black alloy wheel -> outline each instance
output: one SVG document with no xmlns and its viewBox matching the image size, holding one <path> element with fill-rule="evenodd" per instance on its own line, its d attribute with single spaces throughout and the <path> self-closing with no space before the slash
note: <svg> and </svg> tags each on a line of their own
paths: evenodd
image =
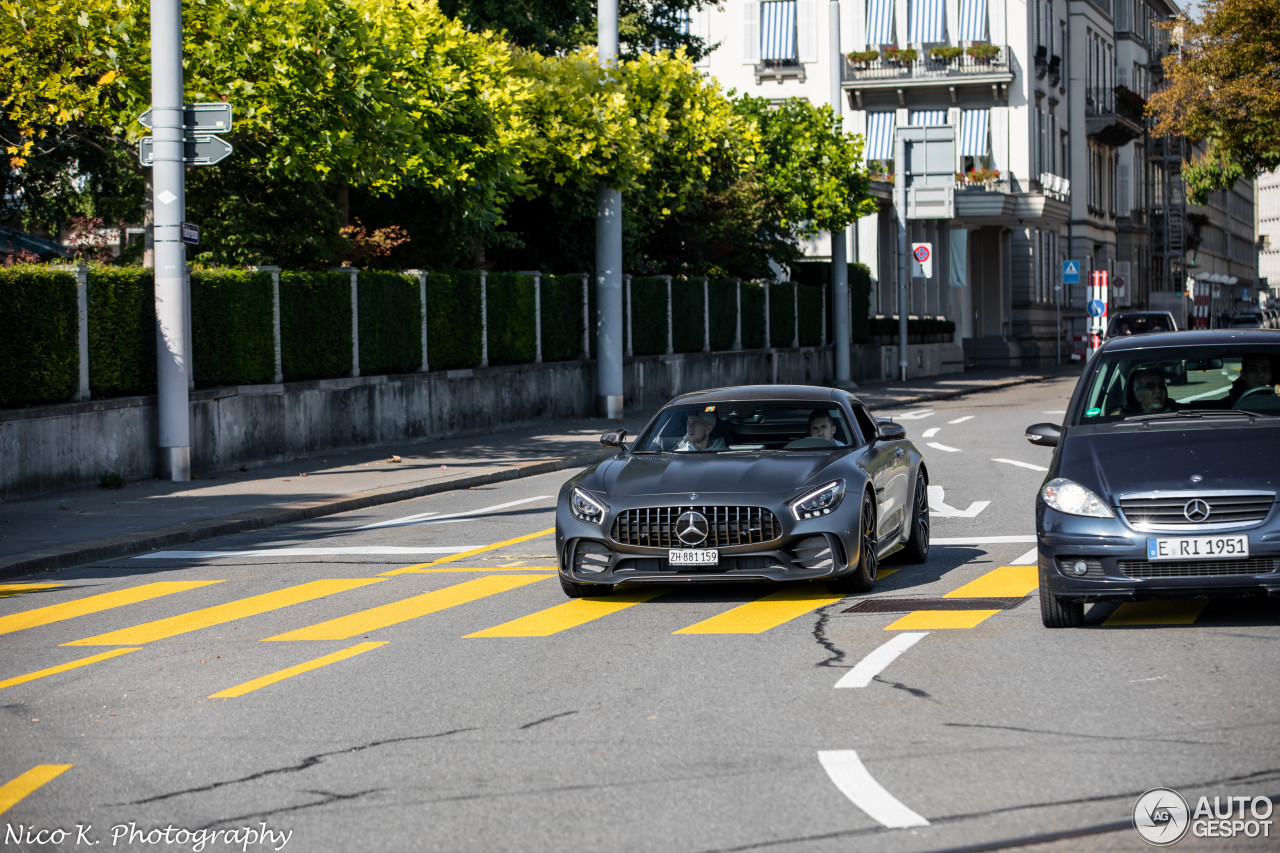
<svg viewBox="0 0 1280 853">
<path fill-rule="evenodd" d="M 876 503 L 869 493 L 864 495 L 859 520 L 860 539 L 859 558 L 856 568 L 852 572 L 828 582 L 828 588 L 837 593 L 864 592 L 872 590 L 878 571 L 878 547 L 876 515 Z"/>
<path fill-rule="evenodd" d="M 911 535 L 900 556 L 903 562 L 917 564 L 925 562 L 929 552 L 931 527 L 927 489 L 927 482 L 923 474 L 917 474 L 913 504 L 912 527 Z"/>
</svg>

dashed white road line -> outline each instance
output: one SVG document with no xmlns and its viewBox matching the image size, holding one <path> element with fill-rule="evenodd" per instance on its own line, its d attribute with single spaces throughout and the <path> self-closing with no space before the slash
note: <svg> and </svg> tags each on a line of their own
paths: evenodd
<svg viewBox="0 0 1280 853">
<path fill-rule="evenodd" d="M 308 556 L 391 556 L 437 554 L 451 554 L 471 550 L 477 546 L 405 547 L 382 546 L 365 546 L 361 547 L 289 547 L 220 551 L 184 551 L 176 550 L 160 551 L 134 556 L 133 559 L 207 559 L 247 557 Z"/>
<path fill-rule="evenodd" d="M 952 546 L 978 546 L 990 544 L 1036 543 L 1036 537 L 1033 533 L 1026 535 L 984 536 L 978 535 L 959 537 L 931 537 L 931 545 Z"/>
<path fill-rule="evenodd" d="M 467 511 L 441 515 L 435 512 L 431 512 L 408 516 L 363 526 L 355 529 L 361 530 L 426 523 L 432 524 L 461 519 L 471 516 L 488 513 L 531 502 L 550 499 L 551 496 L 535 496 L 533 497 Z"/>
<path fill-rule="evenodd" d="M 835 688 L 862 688 L 870 684 L 885 668 L 910 647 L 927 635 L 927 632 L 905 632 L 899 634 L 870 653 L 851 669 L 835 684 Z"/>
<path fill-rule="evenodd" d="M 929 442 L 928 446 L 935 449 L 947 452 L 962 452 L 959 448 L 952 447 L 935 442 Z"/>
<path fill-rule="evenodd" d="M 975 416 L 972 415 L 966 415 L 947 422 L 951 425 L 962 423 L 971 419 Z"/>
<path fill-rule="evenodd" d="M 1038 561 L 1038 549 L 1033 548 L 1033 549 L 1022 555 L 1020 557 L 1013 561 L 1012 565 L 1036 565 Z"/>
<path fill-rule="evenodd" d="M 891 417 L 895 420 L 915 420 L 925 418 L 931 416 L 935 413 L 933 410 L 916 410 L 916 411 L 897 413 Z"/>
<path fill-rule="evenodd" d="M 934 427 L 928 429 L 923 432 L 922 436 L 925 438 L 932 438 L 940 431 L 941 427 Z"/>
<path fill-rule="evenodd" d="M 847 798 L 872 818 L 883 825 L 892 828 L 903 828 L 930 825 L 926 819 L 906 806 L 894 797 L 870 775 L 854 750 L 819 751 L 819 759 L 832 781 Z"/>
<path fill-rule="evenodd" d="M 993 458 L 992 461 L 1008 464 L 1027 469 L 1042 472 L 1047 472 L 1049 468 L 1041 466 L 1016 460 L 1004 458 Z"/>
</svg>

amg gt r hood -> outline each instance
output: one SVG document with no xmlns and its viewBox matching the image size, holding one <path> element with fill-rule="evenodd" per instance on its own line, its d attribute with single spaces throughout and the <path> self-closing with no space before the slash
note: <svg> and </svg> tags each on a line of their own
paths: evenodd
<svg viewBox="0 0 1280 853">
<path fill-rule="evenodd" d="M 603 486 L 609 495 L 660 495 L 729 493 L 738 495 L 766 493 L 777 494 L 800 488 L 816 477 L 835 457 L 828 453 L 789 452 L 757 454 L 663 454 L 632 456 L 607 462 L 597 470 Z"/>
<path fill-rule="evenodd" d="M 1280 423 L 1231 426 L 1219 420 L 1188 428 L 1167 424 L 1154 424 L 1148 429 L 1116 429 L 1071 437 L 1064 445 L 1056 474 L 1084 485 L 1113 505 L 1118 494 L 1168 490 L 1280 490 L 1280 458 L 1273 450 L 1280 445 Z"/>
</svg>

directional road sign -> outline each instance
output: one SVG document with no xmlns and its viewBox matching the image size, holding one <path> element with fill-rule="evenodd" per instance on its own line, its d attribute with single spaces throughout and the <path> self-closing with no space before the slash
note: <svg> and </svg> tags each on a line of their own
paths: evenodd
<svg viewBox="0 0 1280 853">
<path fill-rule="evenodd" d="M 1064 284 L 1078 284 L 1080 281 L 1080 265 L 1079 261 L 1073 260 L 1065 260 L 1063 263 L 1063 271 L 1062 276 Z"/>
<path fill-rule="evenodd" d="M 232 126 L 232 104 L 223 102 L 185 104 L 183 126 L 186 133 L 225 133 L 230 131 Z M 149 130 L 153 129 L 152 120 L 152 110 L 150 108 L 138 117 L 138 122 Z"/>
<path fill-rule="evenodd" d="M 184 137 L 184 162 L 189 165 L 211 165 L 219 162 L 231 153 L 233 149 L 231 145 L 218 137 L 209 135 L 197 135 Z M 154 165 L 154 141 L 152 137 L 142 137 L 139 146 L 139 157 L 142 166 L 150 166 Z"/>
<path fill-rule="evenodd" d="M 1100 299 L 1091 299 L 1087 305 L 1087 312 L 1090 317 L 1102 317 L 1107 313 L 1106 308 L 1106 304 Z"/>
</svg>

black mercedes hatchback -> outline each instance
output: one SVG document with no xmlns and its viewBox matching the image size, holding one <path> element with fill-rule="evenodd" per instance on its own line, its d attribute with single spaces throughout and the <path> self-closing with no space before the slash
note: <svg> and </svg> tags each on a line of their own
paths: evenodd
<svg viewBox="0 0 1280 853">
<path fill-rule="evenodd" d="M 1091 358 L 1075 389 L 1062 425 L 1043 423 L 1027 427 L 1027 439 L 1034 444 L 1056 448 L 1036 505 L 1040 604 L 1046 627 L 1075 627 L 1084 623 L 1084 603 L 1097 601 L 1280 594 L 1280 404 L 1280 333 L 1270 330 L 1212 330 L 1110 339 Z M 1164 377 L 1185 374 L 1188 381 L 1171 392 Z"/>
</svg>

